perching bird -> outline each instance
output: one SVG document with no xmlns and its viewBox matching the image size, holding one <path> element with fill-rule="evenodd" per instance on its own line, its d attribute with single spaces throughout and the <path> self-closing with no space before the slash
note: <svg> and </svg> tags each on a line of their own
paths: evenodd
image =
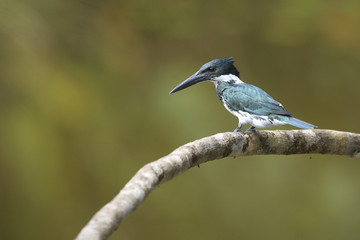
<svg viewBox="0 0 360 240">
<path fill-rule="evenodd" d="M 239 79 L 239 72 L 233 64 L 234 62 L 233 58 L 225 58 L 223 59 L 215 59 L 205 64 L 193 75 L 173 89 L 170 94 L 181 90 L 200 82 L 207 81 L 213 82 L 216 88 L 216 92 L 218 97 L 229 112 L 238 117 L 239 121 L 238 125 L 234 132 L 241 131 L 242 124 L 249 124 L 252 126 L 246 130 L 253 130 L 256 128 L 263 128 L 271 126 L 275 126 L 288 124 L 299 128 L 308 129 L 312 129 L 316 126 L 293 117 L 291 112 L 287 111 L 282 105 L 261 89 L 253 85 L 245 83 Z"/>
</svg>

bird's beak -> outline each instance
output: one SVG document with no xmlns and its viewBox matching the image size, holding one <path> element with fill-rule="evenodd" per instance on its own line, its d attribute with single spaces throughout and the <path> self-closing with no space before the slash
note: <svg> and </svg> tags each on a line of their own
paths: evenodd
<svg viewBox="0 0 360 240">
<path fill-rule="evenodd" d="M 195 74 L 191 76 L 187 79 L 181 83 L 170 92 L 170 94 L 177 92 L 191 86 L 200 82 L 202 82 L 208 80 L 205 74 L 197 72 Z"/>
</svg>

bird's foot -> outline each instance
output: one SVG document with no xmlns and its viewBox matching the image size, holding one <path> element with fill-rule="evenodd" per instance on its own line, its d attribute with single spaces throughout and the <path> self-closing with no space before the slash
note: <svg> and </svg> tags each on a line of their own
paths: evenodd
<svg viewBox="0 0 360 240">
<path fill-rule="evenodd" d="M 243 133 L 243 131 L 241 129 L 241 127 L 237 127 L 233 132 L 242 132 Z"/>
<path fill-rule="evenodd" d="M 256 131 L 254 126 L 249 127 L 246 131 L 250 131 L 255 132 Z"/>
</svg>

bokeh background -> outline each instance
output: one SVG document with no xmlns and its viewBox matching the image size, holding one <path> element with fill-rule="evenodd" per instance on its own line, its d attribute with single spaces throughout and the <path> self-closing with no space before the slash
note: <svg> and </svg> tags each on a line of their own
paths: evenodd
<svg viewBox="0 0 360 240">
<path fill-rule="evenodd" d="M 237 119 L 226 111 L 216 96 L 212 83 L 203 83 L 172 95 L 168 94 L 170 90 L 193 73 L 203 64 L 215 58 L 234 56 L 243 81 L 257 85 L 265 90 L 301 119 L 317 125 L 322 129 L 332 129 L 359 133 L 360 49 L 360 1 L 305 1 L 197 0 L 154 1 L 132 0 L 108 1 L 84 0 L 0 0 L 0 239 L 72 239 L 99 208 L 111 199 L 140 167 L 167 154 L 184 143 L 220 132 L 231 131 L 237 126 Z M 360 160 L 336 156 L 300 155 L 296 156 L 256 156 L 214 161 L 193 169 L 156 189 L 140 207 L 126 219 L 109 239 L 358 239 L 360 232 Z"/>
</svg>

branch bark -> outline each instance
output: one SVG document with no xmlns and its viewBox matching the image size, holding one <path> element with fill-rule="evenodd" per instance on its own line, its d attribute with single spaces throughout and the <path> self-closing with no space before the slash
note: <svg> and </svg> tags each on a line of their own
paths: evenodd
<svg viewBox="0 0 360 240">
<path fill-rule="evenodd" d="M 168 155 L 146 165 L 140 169 L 118 194 L 118 195 L 98 211 L 81 231 L 76 238 L 78 240 L 102 240 L 107 238 L 119 225 L 124 219 L 140 205 L 154 188 L 162 183 L 167 181 L 184 172 L 188 169 L 201 164 L 205 162 L 230 156 L 234 157 L 250 155 L 277 154 L 283 155 L 296 154 L 310 154 L 312 153 L 341 155 L 360 158 L 360 134 L 330 130 L 277 130 L 273 131 L 259 131 L 240 133 L 226 132 L 203 138 L 186 144 L 178 148 Z"/>
</svg>

